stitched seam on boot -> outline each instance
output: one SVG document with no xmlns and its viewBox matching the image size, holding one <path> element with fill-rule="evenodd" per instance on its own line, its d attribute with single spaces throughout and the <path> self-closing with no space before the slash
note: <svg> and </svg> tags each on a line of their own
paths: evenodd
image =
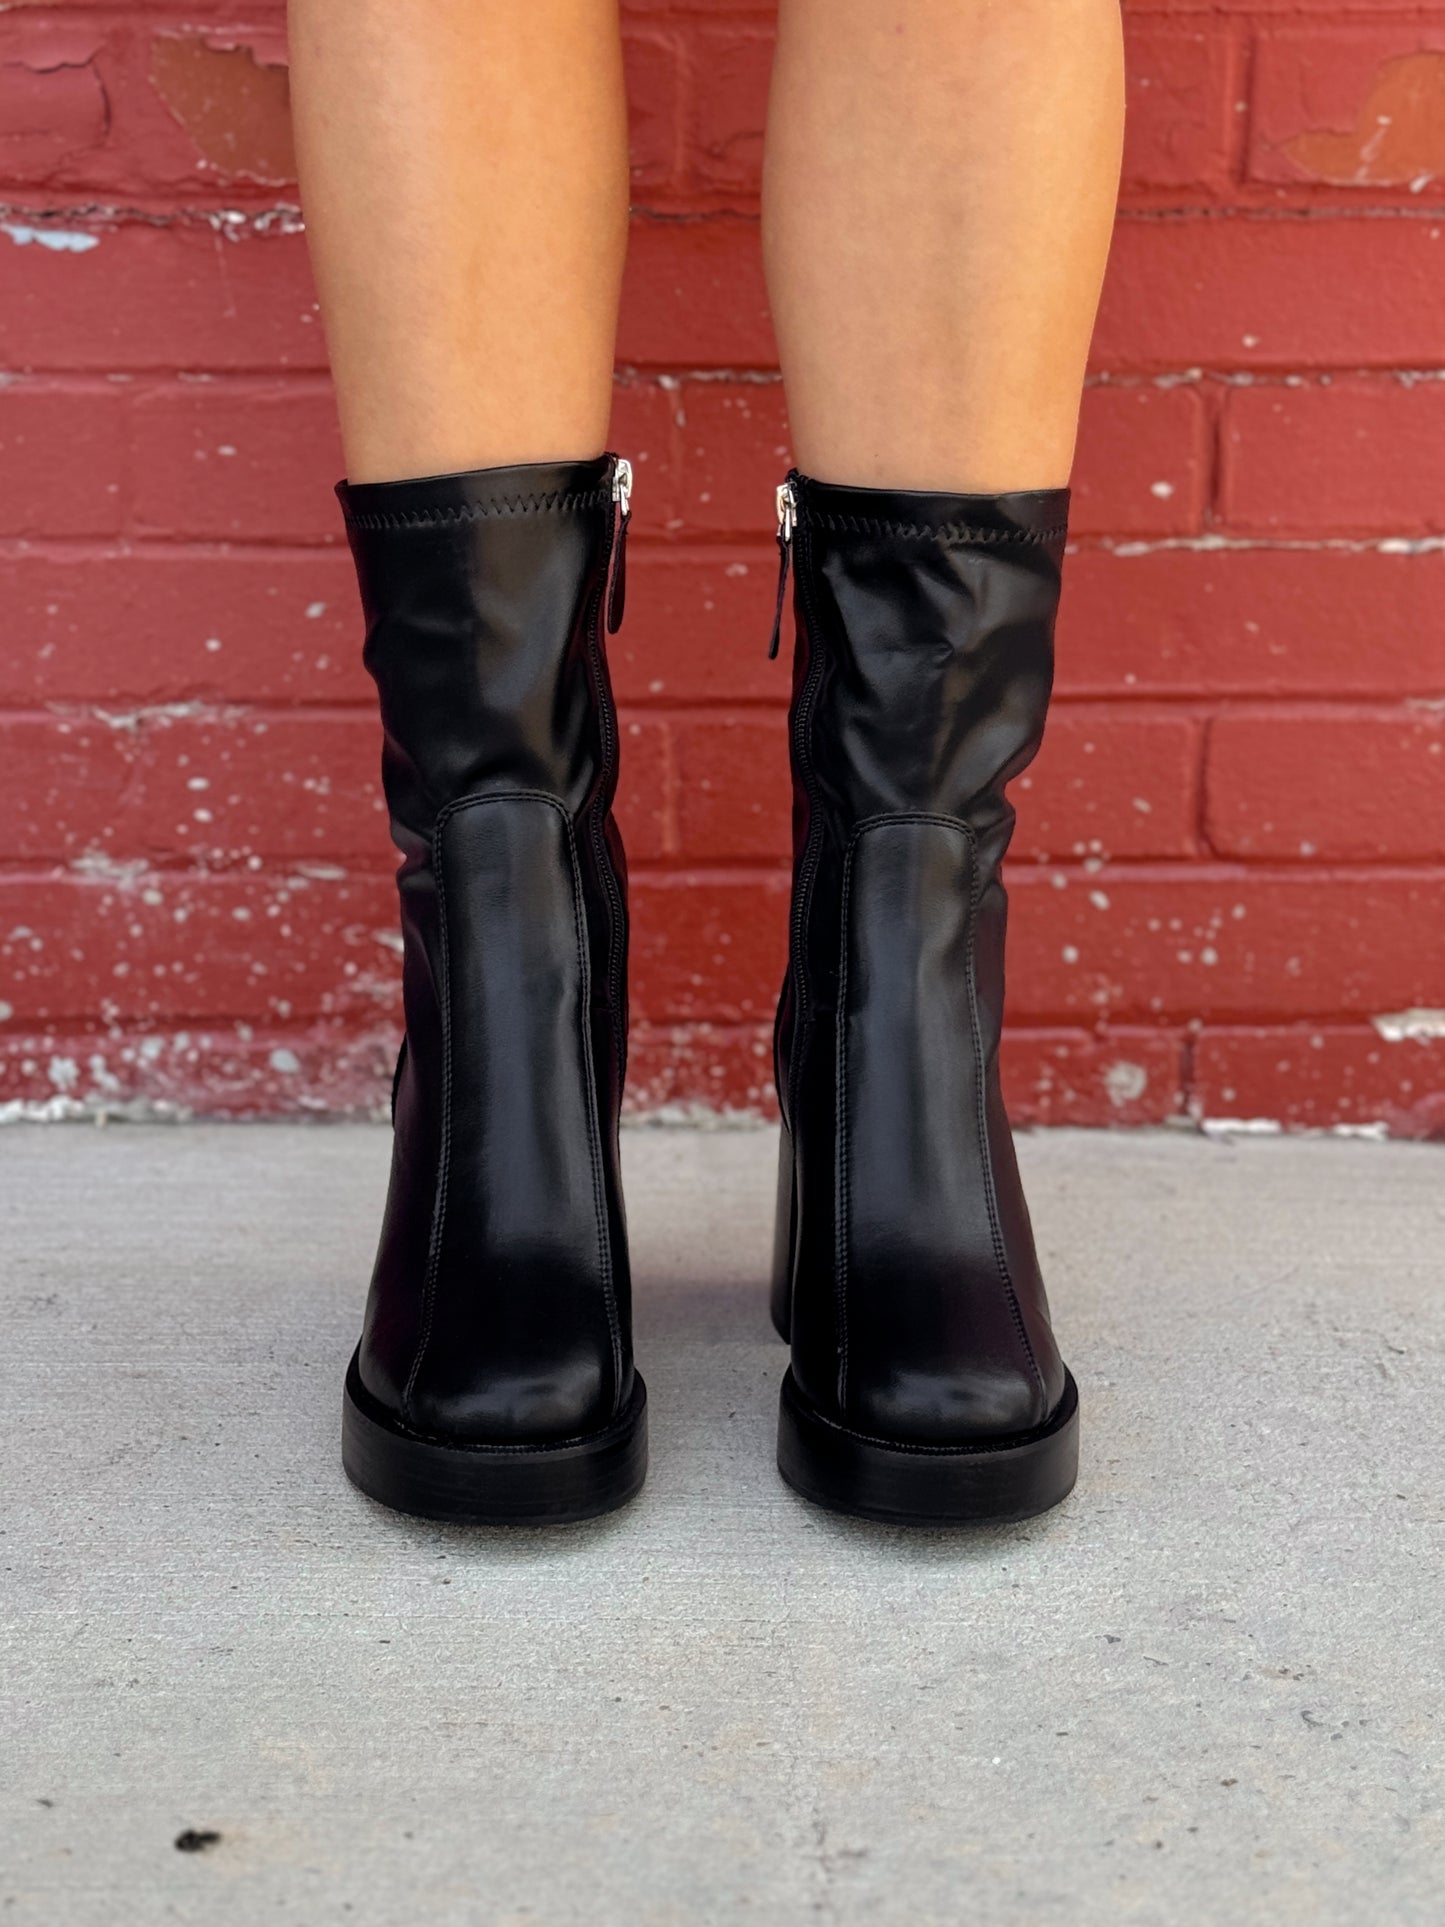
<svg viewBox="0 0 1445 1927">
<path fill-rule="evenodd" d="M 364 531 L 415 529 L 452 526 L 492 518 L 540 512 L 563 513 L 601 508 L 610 505 L 611 495 L 605 488 L 580 492 L 555 491 L 549 494 L 500 497 L 486 503 L 462 504 L 415 511 L 353 510 L 343 503 L 343 518 L 347 525 Z"/>
<path fill-rule="evenodd" d="M 971 825 L 962 823 L 969 846 L 970 875 L 968 936 L 966 952 L 966 976 L 970 1019 L 977 1074 L 977 1114 L 981 1170 L 999 1277 L 1005 1289 L 1016 1331 L 1045 1405 L 1049 1397 L 1027 1329 L 1010 1269 L 998 1211 L 995 1185 L 989 1154 L 990 1143 L 987 1118 L 987 1088 L 981 1024 L 977 1000 L 976 963 L 977 916 L 981 898 L 977 838 Z"/>
<path fill-rule="evenodd" d="M 846 1401 L 849 1349 L 848 1315 L 849 1249 L 851 1222 L 848 1141 L 846 1003 L 848 982 L 849 920 L 854 855 L 861 825 L 852 833 L 845 853 L 841 891 L 839 972 L 835 1016 L 835 1311 L 838 1339 L 837 1395 L 840 1414 L 847 1411 Z"/>
<path fill-rule="evenodd" d="M 805 506 L 799 516 L 800 521 L 831 532 L 851 532 L 982 546 L 1042 546 L 1061 540 L 1067 533 L 1067 524 L 1062 524 L 1043 530 L 1001 530 L 956 523 L 932 526 L 893 522 L 809 508 Z"/>
<path fill-rule="evenodd" d="M 622 1375 L 620 1321 L 616 1306 L 604 1185 L 600 1164 L 595 1068 L 592 1061 L 590 1029 L 590 962 L 583 923 L 581 878 L 571 817 L 562 801 L 543 792 L 513 791 L 458 798 L 439 813 L 432 840 L 433 871 L 436 882 L 442 970 L 443 1082 L 439 1165 L 423 1298 L 423 1320 L 415 1357 L 402 1397 L 402 1416 L 410 1426 L 415 1388 L 432 1336 L 449 1183 L 453 1078 L 449 940 L 441 843 L 444 827 L 464 808 L 502 801 L 541 801 L 557 811 L 563 820 L 573 882 L 574 928 L 581 974 L 579 1023 L 583 1052 L 585 1094 L 589 1126 L 589 1150 L 598 1238 L 599 1265 L 614 1365 L 614 1419 L 617 1413 Z"/>
<path fill-rule="evenodd" d="M 416 1385 L 431 1337 L 449 1178 L 452 1100 L 452 1029 L 450 1005 L 450 951 L 441 845 L 442 833 L 458 805 L 446 805 L 438 817 L 431 837 L 431 859 L 436 891 L 441 970 L 440 1007 L 442 1042 L 442 1114 L 438 1148 L 438 1168 L 423 1289 L 422 1319 L 415 1356 L 402 1393 L 401 1409 L 404 1422 L 411 1424 Z"/>
<path fill-rule="evenodd" d="M 563 804 L 548 797 L 563 817 L 573 882 L 575 936 L 581 980 L 579 994 L 579 1032 L 583 1063 L 584 1094 L 588 1120 L 588 1148 L 592 1175 L 600 1277 L 612 1351 L 614 1376 L 613 1413 L 614 1421 L 622 1409 L 623 1348 L 612 1266 L 610 1224 L 600 1146 L 601 1142 L 596 1073 L 591 1036 L 591 966 L 589 940 L 585 921 L 582 880 L 573 821 Z"/>
</svg>

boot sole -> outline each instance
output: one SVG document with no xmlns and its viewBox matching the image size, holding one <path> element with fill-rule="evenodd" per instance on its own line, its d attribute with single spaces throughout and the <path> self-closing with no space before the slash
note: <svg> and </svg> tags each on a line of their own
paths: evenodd
<svg viewBox="0 0 1445 1927">
<path fill-rule="evenodd" d="M 622 1414 L 604 1430 L 580 1438 L 536 1446 L 448 1443 L 409 1432 L 379 1406 L 360 1381 L 357 1356 L 353 1356 L 346 1378 L 342 1426 L 342 1463 L 347 1476 L 361 1492 L 398 1512 L 433 1520 L 492 1526 L 561 1524 L 584 1520 L 614 1510 L 634 1498 L 644 1482 L 648 1455 L 646 1391 L 641 1375 L 635 1375 L 632 1394 Z"/>
<path fill-rule="evenodd" d="M 1060 1503 L 1074 1487 L 1078 1465 L 1078 1393 L 1073 1377 L 1066 1372 L 1065 1390 L 1053 1418 L 1038 1431 L 1010 1441 L 970 1447 L 903 1445 L 856 1433 L 823 1416 L 803 1398 L 789 1370 L 781 1389 L 777 1463 L 782 1477 L 801 1496 L 829 1510 L 884 1523 L 925 1527 L 1007 1523 L 1032 1517 Z"/>
</svg>

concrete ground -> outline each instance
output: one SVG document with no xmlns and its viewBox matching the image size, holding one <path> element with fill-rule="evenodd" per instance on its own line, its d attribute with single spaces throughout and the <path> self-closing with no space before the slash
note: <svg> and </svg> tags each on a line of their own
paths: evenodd
<svg viewBox="0 0 1445 1927">
<path fill-rule="evenodd" d="M 910 1534 L 821 1516 L 783 1489 L 772 1467 L 774 1402 L 784 1359 L 763 1306 L 774 1140 L 765 1132 L 634 1131 L 626 1140 L 638 1288 L 638 1351 L 651 1389 L 653 1472 L 641 1501 L 613 1519 L 548 1533 L 445 1530 L 389 1516 L 347 1487 L 337 1461 L 340 1379 L 358 1319 L 385 1175 L 387 1133 L 375 1127 L 16 1127 L 0 1133 L 3 1467 L 0 1617 L 0 1919 L 62 1927 L 158 1922 L 631 1923 L 1439 1922 L 1445 1918 L 1445 1593 L 1441 1563 L 1445 1492 L 1445 1150 L 1404 1144 L 1068 1134 L 1026 1138 L 1021 1149 L 1061 1334 L 1083 1391 L 1086 1459 L 1077 1495 L 1052 1518 L 972 1535 Z"/>
</svg>

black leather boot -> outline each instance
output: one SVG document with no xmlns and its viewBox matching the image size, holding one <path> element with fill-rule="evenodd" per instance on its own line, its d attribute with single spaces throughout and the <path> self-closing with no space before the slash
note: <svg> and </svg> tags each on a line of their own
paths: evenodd
<svg viewBox="0 0 1445 1927">
<path fill-rule="evenodd" d="M 1055 1344 L 998 1079 L 1006 903 L 999 872 L 1015 819 L 1004 786 L 1036 754 L 1045 720 L 1068 491 L 982 496 L 906 493 L 820 484 L 795 472 L 779 492 L 779 613 L 791 553 L 797 632 L 791 724 L 795 854 L 790 960 L 776 1027 L 777 1078 L 784 1116 L 773 1313 L 793 1352 L 780 1403 L 779 1468 L 804 1496 L 837 1510 L 900 1523 L 941 1524 L 1026 1517 L 1063 1499 L 1077 1475 L 1077 1391 Z"/>
<path fill-rule="evenodd" d="M 384 731 L 383 779 L 399 866 L 406 1035 L 394 1082 L 392 1177 L 361 1341 L 346 1378 L 343 1465 L 359 1488 L 394 1508 L 424 1516 L 501 1524 L 579 1519 L 622 1504 L 639 1489 L 646 1467 L 645 1389 L 631 1358 L 629 1270 L 616 1141 L 625 1054 L 627 922 L 624 855 L 611 815 L 619 741 L 601 634 L 601 609 L 611 564 L 611 627 L 620 616 L 630 467 L 607 455 L 590 461 L 494 469 L 411 481 L 339 487 L 366 615 L 365 664 L 377 683 Z"/>
</svg>

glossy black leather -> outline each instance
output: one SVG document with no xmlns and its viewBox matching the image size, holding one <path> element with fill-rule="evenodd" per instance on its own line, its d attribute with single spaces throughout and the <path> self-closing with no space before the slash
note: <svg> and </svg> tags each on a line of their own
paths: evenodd
<svg viewBox="0 0 1445 1927">
<path fill-rule="evenodd" d="M 791 1336 L 793 1378 L 804 1399 L 824 1417 L 883 1440 L 939 1447 L 1015 1438 L 1046 1424 L 1065 1388 L 999 1085 L 1006 899 L 999 872 L 1015 820 L 1004 786 L 1037 752 L 1049 697 L 1068 491 L 962 496 L 851 489 L 795 476 L 794 603 L 797 627 L 791 724 L 795 849 L 791 954 L 777 1021 L 777 1071 L 785 1125 L 774 1306 Z"/>
<path fill-rule="evenodd" d="M 632 1390 L 629 1271 L 616 1142 L 626 1037 L 626 878 L 621 844 L 611 817 L 618 739 L 599 616 L 613 540 L 612 459 L 594 461 L 497 469 L 412 481 L 339 487 L 366 615 L 365 663 L 377 685 L 384 733 L 383 780 L 399 865 L 406 1037 L 395 1083 L 393 1169 L 357 1363 L 363 1387 L 399 1424 L 423 1436 L 468 1443 L 535 1444 L 597 1432 L 620 1414 Z"/>
</svg>

